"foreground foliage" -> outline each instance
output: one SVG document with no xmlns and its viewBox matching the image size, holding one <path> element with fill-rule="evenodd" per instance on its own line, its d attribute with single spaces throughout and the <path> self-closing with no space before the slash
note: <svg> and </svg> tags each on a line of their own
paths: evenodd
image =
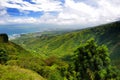
<svg viewBox="0 0 120 80">
<path fill-rule="evenodd" d="M 79 80 L 119 80 L 118 77 L 118 76 L 117 72 L 115 68 L 111 66 L 110 53 L 109 55 L 108 50 L 106 46 L 102 45 L 103 46 L 99 46 L 95 43 L 94 39 L 92 39 L 88 40 L 85 44 L 80 45 L 80 47 L 75 51 L 76 55 L 74 57 L 74 62 L 76 75 L 76 79 Z"/>
</svg>

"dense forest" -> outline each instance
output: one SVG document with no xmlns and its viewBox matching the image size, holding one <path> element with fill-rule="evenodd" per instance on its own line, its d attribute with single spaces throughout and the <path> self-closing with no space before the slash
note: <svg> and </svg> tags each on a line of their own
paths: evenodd
<svg viewBox="0 0 120 80">
<path fill-rule="evenodd" d="M 8 38 L 7 34 L 1 34 L 0 37 L 0 80 L 120 80 L 120 64 L 119 66 L 120 60 L 119 61 L 120 54 L 120 46 L 119 42 L 120 38 L 120 22 L 118 21 L 119 22 L 115 22 L 90 28 L 83 29 L 81 30 L 67 31 L 60 32 L 62 31 L 54 32 L 47 32 L 39 33 L 41 34 L 36 36 L 35 37 L 36 33 L 31 34 L 27 34 L 21 35 L 22 36 L 11 41 L 8 40 Z"/>
</svg>

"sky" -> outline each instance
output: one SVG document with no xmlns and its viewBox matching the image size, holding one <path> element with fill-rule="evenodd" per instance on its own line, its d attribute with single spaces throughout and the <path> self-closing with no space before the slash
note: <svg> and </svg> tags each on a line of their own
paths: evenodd
<svg viewBox="0 0 120 80">
<path fill-rule="evenodd" d="M 43 24 L 48 25 L 58 25 L 58 27 L 63 27 L 67 26 L 71 27 L 69 28 L 76 27 L 71 25 L 78 25 L 81 27 L 88 26 L 86 27 L 91 26 L 98 25 L 115 21 L 120 19 L 120 0 L 0 0 L 0 25 L 4 25 L 25 24 L 32 24 L 39 25 Z"/>
</svg>

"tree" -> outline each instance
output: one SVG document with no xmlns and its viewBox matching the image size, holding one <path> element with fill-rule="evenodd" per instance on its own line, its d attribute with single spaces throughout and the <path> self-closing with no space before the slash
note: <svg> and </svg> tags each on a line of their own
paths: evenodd
<svg viewBox="0 0 120 80">
<path fill-rule="evenodd" d="M 5 50 L 1 49 L 0 50 L 0 64 L 4 64 L 8 59 L 8 55 Z"/>
<path fill-rule="evenodd" d="M 117 80 L 117 76 L 116 72 L 112 71 L 112 69 L 115 69 L 111 66 L 110 61 L 110 53 L 109 55 L 108 50 L 106 46 L 104 45 L 98 46 L 93 38 L 89 40 L 84 44 L 80 45 L 80 46 L 75 52 L 74 59 L 74 63 L 75 67 L 76 75 L 77 80 Z"/>
</svg>

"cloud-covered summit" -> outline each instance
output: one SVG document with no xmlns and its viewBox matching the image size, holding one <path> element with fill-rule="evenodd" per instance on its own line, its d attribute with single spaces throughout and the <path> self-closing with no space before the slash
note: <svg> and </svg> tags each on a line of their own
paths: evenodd
<svg viewBox="0 0 120 80">
<path fill-rule="evenodd" d="M 0 0 L 0 24 L 42 24 L 40 23 L 44 24 L 67 25 L 74 25 L 78 24 L 79 25 L 97 25 L 105 23 L 114 21 L 120 18 L 120 0 Z"/>
</svg>

